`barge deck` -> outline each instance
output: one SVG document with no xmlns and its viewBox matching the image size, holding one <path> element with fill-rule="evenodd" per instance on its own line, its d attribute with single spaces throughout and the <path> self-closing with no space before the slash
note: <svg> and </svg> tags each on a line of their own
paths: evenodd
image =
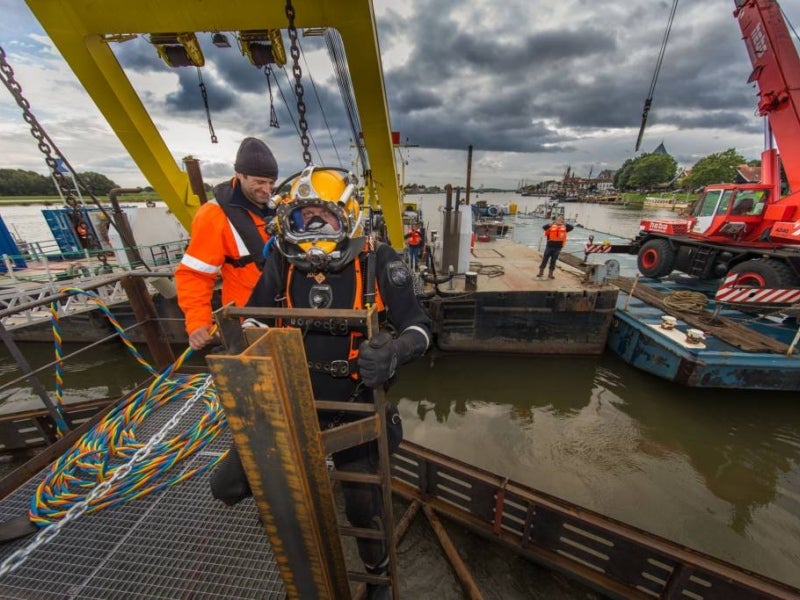
<svg viewBox="0 0 800 600">
<path fill-rule="evenodd" d="M 522 353 L 532 355 L 599 355 L 603 353 L 617 300 L 618 288 L 603 282 L 596 282 L 577 270 L 559 265 L 554 279 L 536 277 L 541 256 L 536 250 L 513 240 L 499 238 L 489 242 L 477 243 L 471 252 L 470 272 L 455 276 L 451 282 L 435 285 L 428 282 L 423 296 L 434 323 L 438 347 L 445 351 Z"/>
</svg>

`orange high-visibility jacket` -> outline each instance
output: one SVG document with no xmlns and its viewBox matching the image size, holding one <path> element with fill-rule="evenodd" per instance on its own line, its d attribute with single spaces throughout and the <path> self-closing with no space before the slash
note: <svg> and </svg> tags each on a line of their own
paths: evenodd
<svg viewBox="0 0 800 600">
<path fill-rule="evenodd" d="M 211 303 L 213 291 L 218 275 L 222 276 L 222 305 L 233 302 L 238 306 L 245 306 L 261 274 L 261 269 L 253 262 L 240 267 L 225 261 L 250 255 L 243 240 L 217 202 L 212 200 L 201 206 L 193 219 L 190 242 L 181 262 L 174 273 L 178 296 L 178 303 L 184 314 L 186 332 L 190 333 L 200 327 L 213 325 Z M 263 219 L 247 211 L 265 243 L 268 239 Z"/>
<path fill-rule="evenodd" d="M 567 230 L 566 226 L 553 223 L 545 231 L 545 235 L 549 241 L 554 241 L 565 242 L 567 238 Z"/>
<path fill-rule="evenodd" d="M 408 246 L 417 246 L 421 245 L 423 241 L 420 233 L 418 229 L 413 229 L 406 235 L 408 242 Z"/>
</svg>

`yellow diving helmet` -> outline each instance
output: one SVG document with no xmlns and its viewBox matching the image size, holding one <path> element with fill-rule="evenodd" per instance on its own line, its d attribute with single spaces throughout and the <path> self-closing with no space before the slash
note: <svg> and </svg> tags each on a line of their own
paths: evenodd
<svg viewBox="0 0 800 600">
<path fill-rule="evenodd" d="M 302 268 L 316 270 L 336 270 L 348 263 L 360 252 L 362 244 L 352 247 L 351 240 L 360 236 L 362 232 L 362 219 L 356 185 L 358 180 L 352 173 L 336 168 L 308 166 L 292 181 L 289 193 L 276 207 L 277 236 L 277 248 L 295 265 Z"/>
</svg>

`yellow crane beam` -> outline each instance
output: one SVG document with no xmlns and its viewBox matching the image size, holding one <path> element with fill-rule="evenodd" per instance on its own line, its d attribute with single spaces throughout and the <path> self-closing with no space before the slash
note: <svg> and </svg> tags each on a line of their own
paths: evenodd
<svg viewBox="0 0 800 600">
<path fill-rule="evenodd" d="M 114 39 L 124 35 L 172 32 L 200 32 L 284 29 L 288 26 L 283 3 L 259 0 L 110 0 L 25 0 L 30 8 L 150 184 L 188 230 L 200 202 L 190 187 L 188 175 L 181 170 L 110 47 Z M 345 48 L 371 171 L 370 202 L 381 207 L 393 245 L 400 249 L 403 245 L 402 207 L 391 136 L 391 130 L 375 21 L 371 0 L 304 0 L 295 7 L 295 24 L 298 29 L 332 27 L 340 32 Z"/>
</svg>

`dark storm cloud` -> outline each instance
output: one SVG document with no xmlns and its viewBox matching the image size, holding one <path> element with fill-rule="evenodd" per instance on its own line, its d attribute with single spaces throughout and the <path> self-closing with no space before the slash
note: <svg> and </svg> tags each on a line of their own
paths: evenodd
<svg viewBox="0 0 800 600">
<path fill-rule="evenodd" d="M 552 0 L 548 1 L 508 0 L 504 4 L 457 0 L 374 0 L 391 124 L 408 142 L 429 148 L 463 151 L 468 147 L 506 153 L 507 157 L 486 154 L 478 160 L 516 169 L 516 173 L 543 170 L 532 163 L 547 163 L 549 154 L 576 153 L 571 162 L 584 160 L 582 154 L 600 153 L 612 168 L 630 156 L 673 0 Z M 643 146 L 651 149 L 663 140 L 681 163 L 700 158 L 692 153 L 721 151 L 738 143 L 758 148 L 764 120 L 754 114 L 758 90 L 746 82 L 751 68 L 730 0 L 706 0 L 679 5 L 654 95 Z M 265 75 L 242 55 L 231 33 L 231 48 L 213 47 L 208 32 L 197 35 L 207 62 L 202 71 L 212 121 L 221 144 L 229 146 L 246 135 L 257 135 L 280 149 L 281 174 L 303 166 L 291 65 L 275 71 L 271 103 Z M 216 157 L 204 161 L 204 173 L 214 181 L 230 176 L 232 158 L 223 161 L 208 145 L 206 113 L 195 68 L 169 68 L 146 37 L 111 45 L 159 129 L 171 128 L 169 143 L 176 154 L 187 151 Z M 352 161 L 354 137 L 322 38 L 301 36 L 303 81 L 313 161 L 332 164 Z M 12 17 L 0 26 L 7 33 L 5 47 L 51 59 L 58 51 L 39 42 L 42 31 L 36 24 L 33 36 L 19 37 Z M 81 85 L 70 75 L 53 78 L 52 85 L 78 98 Z M 35 22 L 22 0 L 5 0 L 25 14 L 28 21 Z M 568 160 L 558 157 L 543 169 L 562 171 Z M 797 4 L 784 1 L 782 7 L 797 19 Z M 281 127 L 270 128 L 270 108 L 275 111 Z M 99 160 L 112 160 L 117 151 L 105 149 Z M 87 133 L 92 115 L 81 115 Z M 49 112 L 46 95 L 41 111 Z M 441 167 L 430 167 L 440 177 Z"/>
<path fill-rule="evenodd" d="M 381 22 L 380 33 L 389 48 L 398 39 L 410 49 L 406 62 L 386 70 L 386 86 L 394 125 L 416 143 L 436 148 L 459 149 L 470 143 L 481 149 L 534 152 L 555 151 L 572 143 L 577 131 L 635 129 L 640 125 L 642 108 L 650 87 L 671 3 L 661 2 L 634 7 L 610 3 L 576 2 L 570 23 L 550 26 L 547 20 L 531 21 L 531 27 L 515 27 L 516 35 L 509 35 L 510 23 L 476 11 L 470 15 L 473 27 L 458 21 L 460 3 L 420 2 L 407 18 L 394 13 Z M 746 55 L 734 18 L 719 24 L 705 16 L 704 7 L 691 6 L 678 10 L 659 76 L 648 123 L 670 124 L 682 129 L 728 127 L 747 132 L 758 126 L 758 119 L 749 121 L 744 114 L 755 98 L 742 83 L 748 77 Z M 520 19 L 535 13 L 523 10 Z M 731 14 L 730 8 L 719 14 Z"/>
</svg>

